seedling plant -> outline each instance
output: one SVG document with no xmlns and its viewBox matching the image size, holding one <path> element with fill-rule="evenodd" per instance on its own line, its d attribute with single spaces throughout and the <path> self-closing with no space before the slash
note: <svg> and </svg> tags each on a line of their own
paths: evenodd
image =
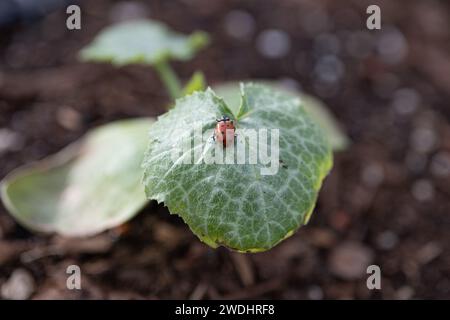
<svg viewBox="0 0 450 320">
<path fill-rule="evenodd" d="M 133 64 L 152 66 L 159 76 L 171 99 L 167 112 L 156 119 L 142 118 L 121 120 L 93 129 L 78 141 L 54 155 L 10 173 L 1 183 L 2 200 L 13 217 L 24 226 L 36 232 L 57 233 L 66 236 L 89 236 L 122 224 L 136 215 L 148 201 L 154 200 L 165 205 L 170 213 L 179 215 L 200 240 L 214 248 L 221 245 L 240 252 L 257 252 L 267 250 L 284 240 L 309 221 L 314 208 L 322 182 L 332 167 L 332 150 L 344 149 L 349 142 L 327 110 L 316 98 L 281 88 L 274 82 L 260 80 L 225 83 L 207 87 L 202 72 L 195 72 L 184 85 L 170 65 L 170 60 L 188 61 L 210 42 L 208 34 L 198 31 L 186 36 L 173 31 L 161 23 L 149 19 L 123 23 L 106 28 L 80 53 L 80 59 L 85 62 L 108 63 L 118 67 Z M 233 161 L 211 161 L 222 154 L 226 157 L 233 152 Z M 241 162 L 235 160 L 242 149 L 246 150 Z M 257 133 L 255 140 L 250 133 Z M 267 161 L 259 161 L 264 156 Z"/>
</svg>

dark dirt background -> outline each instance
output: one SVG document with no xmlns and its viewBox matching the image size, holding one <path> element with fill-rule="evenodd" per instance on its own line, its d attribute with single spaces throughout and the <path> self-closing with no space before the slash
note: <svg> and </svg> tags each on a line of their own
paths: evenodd
<svg viewBox="0 0 450 320">
<path fill-rule="evenodd" d="M 222 1 L 198 0 L 125 2 L 101 0 L 79 2 L 82 9 L 82 31 L 68 31 L 65 27 L 65 9 L 57 10 L 39 21 L 17 24 L 0 30 L 0 178 L 16 167 L 52 154 L 79 137 L 88 129 L 115 119 L 162 114 L 169 100 L 152 68 L 136 66 L 116 69 L 108 65 L 90 65 L 77 62 L 76 53 L 104 26 L 127 17 L 145 15 L 162 21 L 184 34 L 199 29 L 210 32 L 213 43 L 190 63 L 174 63 L 174 67 L 185 80 L 197 69 L 203 70 L 209 82 L 253 78 L 281 79 L 286 85 L 298 87 L 323 99 L 344 127 L 353 142 L 349 149 L 336 155 L 334 168 L 322 189 L 316 211 L 309 224 L 292 237 L 268 252 L 250 255 L 235 254 L 223 248 L 214 250 L 199 242 L 178 217 L 169 215 L 164 207 L 151 203 L 125 227 L 89 239 L 69 240 L 54 236 L 33 235 L 17 225 L 0 204 L 0 297 L 27 297 L 35 299 L 71 298 L 94 299 L 112 298 L 127 299 L 193 298 L 366 299 L 450 298 L 450 125 L 450 4 L 445 1 Z M 382 29 L 377 32 L 365 29 L 366 9 L 369 4 L 378 4 L 382 11 Z M 81 291 L 66 290 L 66 267 L 72 264 L 80 265 L 83 274 Z M 366 267 L 370 264 L 380 265 L 382 273 L 382 290 L 366 289 Z M 263 32 L 269 29 L 282 30 L 272 38 Z"/>
</svg>

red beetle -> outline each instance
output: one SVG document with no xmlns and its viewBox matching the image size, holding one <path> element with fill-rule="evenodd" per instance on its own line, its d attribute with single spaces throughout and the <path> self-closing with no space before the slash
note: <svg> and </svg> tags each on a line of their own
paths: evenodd
<svg viewBox="0 0 450 320">
<path fill-rule="evenodd" d="M 234 122 L 228 117 L 224 116 L 220 119 L 216 120 L 217 124 L 215 128 L 215 132 L 214 137 L 217 141 L 222 142 L 224 147 L 226 147 L 228 142 L 229 145 L 233 144 L 235 135 L 235 129 Z"/>
</svg>

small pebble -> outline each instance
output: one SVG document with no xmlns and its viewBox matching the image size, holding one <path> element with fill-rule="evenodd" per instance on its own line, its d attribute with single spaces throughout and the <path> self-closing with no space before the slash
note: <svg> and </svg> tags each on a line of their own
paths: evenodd
<svg viewBox="0 0 450 320">
<path fill-rule="evenodd" d="M 2 285 L 1 290 L 1 294 L 2 298 L 6 299 L 17 300 L 24 300 L 29 298 L 33 293 L 35 289 L 35 282 L 33 278 L 29 272 L 24 269 L 16 269 L 11 275 L 9 279 Z"/>
<path fill-rule="evenodd" d="M 82 118 L 79 112 L 78 112 L 72 108 L 68 107 L 63 107 L 58 109 L 56 114 L 57 122 L 64 128 L 68 130 L 76 130 L 80 128 L 81 128 L 82 122 Z"/>
<path fill-rule="evenodd" d="M 396 91 L 393 98 L 392 105 L 395 111 L 400 115 L 409 115 L 415 112 L 419 106 L 421 99 L 420 95 L 415 90 L 408 88 L 403 88 Z"/>
<path fill-rule="evenodd" d="M 412 189 L 411 191 L 413 196 L 417 201 L 422 202 L 429 201 L 433 199 L 434 195 L 434 187 L 433 185 L 430 181 L 425 179 L 422 179 L 417 181 L 412 185 Z"/>
<path fill-rule="evenodd" d="M 0 155 L 5 152 L 10 151 L 15 151 L 19 150 L 23 147 L 24 141 L 23 137 L 19 134 L 9 129 L 5 128 L 0 128 Z"/>
<path fill-rule="evenodd" d="M 226 33 L 231 37 L 238 39 L 245 40 L 250 38 L 254 32 L 255 28 L 255 21 L 253 17 L 248 13 L 244 11 L 240 10 L 235 10 L 228 13 L 225 18 L 224 25 Z"/>
<path fill-rule="evenodd" d="M 401 31 L 395 28 L 383 28 L 380 36 L 377 43 L 377 50 L 382 60 L 387 64 L 397 64 L 403 61 L 406 56 L 408 52 L 408 45 L 405 37 Z"/>
<path fill-rule="evenodd" d="M 411 171 L 415 173 L 420 173 L 424 171 L 427 164 L 427 158 L 425 155 L 416 153 L 414 152 L 410 152 L 406 155 L 405 160 L 405 164 L 407 168 Z"/>
<path fill-rule="evenodd" d="M 391 231 L 384 231 L 377 236 L 376 241 L 377 244 L 380 249 L 385 250 L 390 250 L 394 248 L 397 244 L 398 242 L 398 238 L 397 234 Z"/>
<path fill-rule="evenodd" d="M 417 251 L 416 256 L 417 260 L 420 264 L 425 265 L 429 263 L 442 254 L 443 250 L 439 244 L 435 242 L 428 242 L 427 244 L 423 246 Z"/>
<path fill-rule="evenodd" d="M 330 270 L 334 275 L 347 280 L 353 280 L 362 278 L 366 274 L 366 270 L 373 260 L 373 253 L 371 249 L 357 242 L 352 242 L 348 241 L 341 244 L 334 249 L 331 254 L 328 261 Z"/>
<path fill-rule="evenodd" d="M 323 290 L 319 286 L 315 285 L 309 287 L 307 293 L 308 299 L 313 300 L 322 300 L 324 296 Z"/>
<path fill-rule="evenodd" d="M 371 163 L 363 168 L 362 175 L 361 177 L 364 184 L 369 187 L 376 187 L 380 185 L 383 182 L 384 178 L 384 171 L 382 166 L 376 163 Z"/>
<path fill-rule="evenodd" d="M 410 144 L 414 150 L 420 153 L 428 153 L 434 150 L 438 143 L 438 137 L 436 133 L 433 129 L 426 127 L 419 127 L 413 131 L 410 137 Z"/>
<path fill-rule="evenodd" d="M 402 287 L 396 291 L 396 298 L 400 300 L 408 300 L 412 298 L 414 294 L 414 289 L 408 286 L 404 286 Z"/>
<path fill-rule="evenodd" d="M 129 20 L 133 20 L 140 19 L 148 17 L 149 13 L 148 7 L 144 4 L 140 2 L 134 1 L 121 1 L 114 4 L 111 8 L 109 14 L 110 20 L 113 22 L 121 22 Z"/>
<path fill-rule="evenodd" d="M 291 45 L 290 37 L 286 32 L 278 29 L 269 29 L 264 31 L 258 36 L 257 41 L 257 48 L 261 55 L 267 58 L 275 59 L 284 57 L 289 53 Z"/>
<path fill-rule="evenodd" d="M 450 176 L 450 152 L 446 152 L 442 151 L 433 156 L 430 167 L 431 173 L 437 177 L 441 177 L 444 178 Z"/>
<path fill-rule="evenodd" d="M 316 63 L 314 71 L 316 76 L 319 81 L 326 83 L 335 83 L 339 81 L 343 76 L 345 72 L 345 68 L 344 65 L 340 59 L 334 55 L 323 55 Z"/>
</svg>

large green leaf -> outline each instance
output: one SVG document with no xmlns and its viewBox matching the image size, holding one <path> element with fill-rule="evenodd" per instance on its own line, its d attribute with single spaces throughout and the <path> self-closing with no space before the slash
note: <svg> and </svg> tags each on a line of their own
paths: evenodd
<svg viewBox="0 0 450 320">
<path fill-rule="evenodd" d="M 310 218 L 322 181 L 332 166 L 332 152 L 322 131 L 301 107 L 300 100 L 292 95 L 261 85 L 248 84 L 242 86 L 242 102 L 238 111 L 233 114 L 230 109 L 237 110 L 234 106 L 229 106 L 210 89 L 204 92 L 198 92 L 177 101 L 173 109 L 159 118 L 150 130 L 150 141 L 143 165 L 145 171 L 143 180 L 148 198 L 163 202 L 171 212 L 180 215 L 198 237 L 213 248 L 222 245 L 240 251 L 255 252 L 269 249 L 290 235 Z M 279 167 L 275 174 L 262 174 L 267 165 L 260 163 L 248 164 L 205 164 L 207 157 L 224 147 L 212 139 L 197 139 L 190 129 L 205 131 L 214 128 L 217 118 L 226 115 L 235 120 L 237 129 L 236 141 L 242 137 L 240 130 L 279 129 Z M 249 148 L 246 159 L 257 152 L 248 140 L 244 145 Z M 265 143 L 258 141 L 258 148 L 271 146 L 272 138 Z M 237 148 L 237 143 L 226 148 Z M 205 132 L 206 138 L 211 133 Z M 195 163 L 189 161 L 191 156 Z"/>
<path fill-rule="evenodd" d="M 121 65 L 139 63 L 153 65 L 170 59 L 183 60 L 188 60 L 192 58 L 196 52 L 205 46 L 208 42 L 208 36 L 203 32 L 195 32 L 189 36 L 186 36 L 169 30 L 165 25 L 151 20 L 137 20 L 129 22 L 125 22 L 105 28 L 94 40 L 91 44 L 84 48 L 81 52 L 81 58 L 86 61 L 93 61 L 110 62 L 116 65 Z"/>
<path fill-rule="evenodd" d="M 255 82 L 260 83 L 275 88 L 273 89 L 282 90 L 289 94 L 293 94 L 298 96 L 301 99 L 303 107 L 309 114 L 323 129 L 334 151 L 339 151 L 347 149 L 350 144 L 350 140 L 347 136 L 338 122 L 322 101 L 310 95 L 286 89 L 276 82 L 267 80 L 259 80 Z M 228 105 L 238 108 L 239 104 L 239 82 L 226 82 L 212 86 L 217 95 L 221 96 Z"/>
<path fill-rule="evenodd" d="M 8 175 L 1 183 L 1 197 L 6 207 L 17 221 L 32 230 L 44 232 L 55 232 L 68 236 L 78 236 L 91 235 L 121 224 L 136 214 L 147 202 L 141 182 L 142 173 L 141 164 L 148 140 L 148 130 L 153 120 L 143 118 L 119 121 L 96 128 L 80 140 L 70 145 L 58 153 L 28 166 L 17 169 Z"/>
</svg>

